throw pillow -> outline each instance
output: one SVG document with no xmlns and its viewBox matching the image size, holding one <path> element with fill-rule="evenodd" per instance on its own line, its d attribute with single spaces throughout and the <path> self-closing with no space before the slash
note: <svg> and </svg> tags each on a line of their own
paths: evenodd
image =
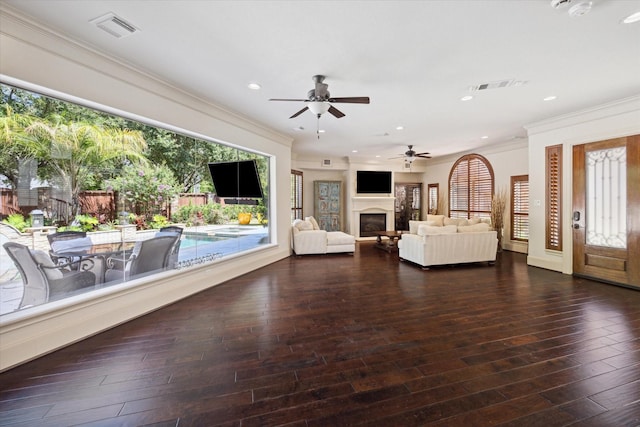
<svg viewBox="0 0 640 427">
<path fill-rule="evenodd" d="M 448 234 L 455 234 L 457 231 L 457 226 L 453 225 L 443 226 L 436 226 L 421 224 L 418 228 L 417 234 L 423 236 L 429 235 Z"/>
<path fill-rule="evenodd" d="M 490 230 L 490 228 L 489 224 L 483 223 L 479 223 L 477 224 L 466 226 L 459 226 L 457 231 L 463 233 L 468 232 L 486 232 Z"/>
<path fill-rule="evenodd" d="M 434 221 L 436 226 L 444 226 L 444 215 L 434 215 L 428 214 L 427 217 L 427 221 Z"/>
<path fill-rule="evenodd" d="M 468 220 L 468 225 L 473 225 L 478 224 L 482 221 L 481 220 L 480 218 L 472 218 Z"/>
<path fill-rule="evenodd" d="M 296 224 L 296 228 L 301 231 L 309 231 L 314 229 L 313 226 L 313 224 L 309 221 L 305 221 L 301 221 L 300 222 Z"/>
<path fill-rule="evenodd" d="M 318 230 L 320 229 L 318 224 L 314 217 L 312 216 L 310 216 L 305 218 L 305 221 L 309 221 L 312 225 L 314 230 Z"/>
<path fill-rule="evenodd" d="M 469 225 L 468 220 L 463 218 L 453 218 L 445 217 L 443 221 L 444 226 L 450 225 L 463 226 Z"/>
<path fill-rule="evenodd" d="M 428 225 L 435 225 L 435 223 L 434 222 L 426 221 L 420 221 L 410 220 L 409 223 L 409 233 L 412 234 L 417 234 L 418 232 L 418 228 L 421 224 Z"/>
</svg>

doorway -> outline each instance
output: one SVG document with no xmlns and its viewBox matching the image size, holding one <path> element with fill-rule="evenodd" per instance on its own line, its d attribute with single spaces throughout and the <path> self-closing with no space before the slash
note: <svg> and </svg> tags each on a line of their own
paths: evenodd
<svg viewBox="0 0 640 427">
<path fill-rule="evenodd" d="M 395 231 L 409 230 L 409 220 L 421 220 L 421 195 L 422 183 L 396 183 L 394 188 L 395 204 Z"/>
<path fill-rule="evenodd" d="M 640 135 L 573 146 L 573 204 L 572 214 L 573 274 L 607 282 L 640 288 L 640 188 Z"/>
</svg>

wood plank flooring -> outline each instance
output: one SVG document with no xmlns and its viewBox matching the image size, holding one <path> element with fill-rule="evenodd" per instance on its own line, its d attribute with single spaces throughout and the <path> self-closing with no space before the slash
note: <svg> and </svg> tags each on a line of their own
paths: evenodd
<svg viewBox="0 0 640 427">
<path fill-rule="evenodd" d="M 138 426 L 337 426 L 352 425 L 373 426 L 640 426 L 640 292 L 526 266 L 525 255 L 503 252 L 494 266 L 484 264 L 436 268 L 426 272 L 366 242 L 358 244 L 355 255 L 293 256 L 34 361 L 0 374 L 0 426 Z"/>
</svg>

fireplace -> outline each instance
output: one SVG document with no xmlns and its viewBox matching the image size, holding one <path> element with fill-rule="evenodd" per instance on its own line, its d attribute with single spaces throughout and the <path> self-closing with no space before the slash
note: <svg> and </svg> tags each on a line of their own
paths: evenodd
<svg viewBox="0 0 640 427">
<path fill-rule="evenodd" d="M 386 213 L 360 213 L 360 230 L 359 237 L 369 237 L 376 236 L 377 231 L 386 231 Z"/>
<path fill-rule="evenodd" d="M 351 198 L 351 219 L 349 227 L 351 235 L 355 235 L 357 239 L 362 239 L 369 240 L 375 237 L 375 231 L 394 230 L 394 197 L 359 197 Z M 361 218 L 364 218 L 366 224 L 361 226 Z"/>
</svg>

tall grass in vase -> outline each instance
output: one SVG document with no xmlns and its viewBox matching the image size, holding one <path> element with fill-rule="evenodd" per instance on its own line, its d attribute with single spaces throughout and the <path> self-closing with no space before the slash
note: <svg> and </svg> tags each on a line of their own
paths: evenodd
<svg viewBox="0 0 640 427">
<path fill-rule="evenodd" d="M 492 199 L 491 206 L 491 212 L 490 217 L 492 226 L 497 232 L 497 236 L 498 242 L 497 249 L 498 253 L 502 251 L 502 239 L 504 226 L 505 212 L 507 200 L 507 191 L 504 189 L 497 190 Z"/>
</svg>

